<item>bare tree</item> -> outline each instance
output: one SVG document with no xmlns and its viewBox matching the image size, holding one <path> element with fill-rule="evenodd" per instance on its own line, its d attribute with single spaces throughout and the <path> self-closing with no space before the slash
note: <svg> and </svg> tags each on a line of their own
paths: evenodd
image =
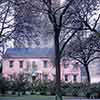
<svg viewBox="0 0 100 100">
<path fill-rule="evenodd" d="M 2 55 L 4 52 L 5 46 L 4 45 L 7 40 L 11 39 L 11 37 L 10 37 L 12 33 L 14 28 L 13 25 L 13 15 L 14 11 L 13 11 L 11 2 L 10 2 L 6 0 L 4 3 L 3 0 L 1 0 L 0 5 L 0 51 Z"/>
<path fill-rule="evenodd" d="M 97 4 L 99 0 L 95 0 L 93 3 L 94 0 L 77 0 L 77 2 L 74 0 L 68 0 L 61 6 L 58 0 L 28 0 L 21 0 L 21 3 L 26 5 L 22 6 L 26 8 L 30 6 L 32 9 L 31 13 L 33 14 L 37 12 L 42 15 L 47 17 L 44 18 L 48 18 L 45 20 L 49 22 L 47 23 L 50 23 L 50 29 L 52 30 L 54 41 L 55 54 L 55 58 L 56 76 L 56 99 L 58 100 L 62 100 L 60 84 L 60 60 L 62 56 L 64 48 L 65 48 L 66 44 L 70 41 L 77 31 L 83 30 L 87 30 L 87 29 L 95 32 L 97 31 L 93 30 L 95 29 L 90 27 L 89 23 L 88 24 L 85 22 L 89 22 L 89 17 L 91 16 L 91 12 L 95 11 L 93 10 L 95 9 L 91 9 L 97 7 Z M 25 33 L 22 29 L 21 33 L 20 30 L 19 31 L 14 33 L 16 34 L 12 37 L 15 39 L 18 39 L 19 41 L 18 35 L 20 38 L 22 42 L 24 40 L 27 39 L 22 37 L 26 37 L 32 37 L 33 40 L 33 36 L 28 32 Z M 17 20 L 15 24 L 15 30 L 17 30 L 17 27 L 21 27 L 18 29 L 24 28 L 23 27 L 23 25 L 27 25 L 25 23 L 22 25 L 20 25 L 24 22 L 20 23 L 16 23 L 19 21 L 16 19 L 20 18 L 18 17 L 15 19 Z M 20 12 L 20 6 L 17 6 L 17 9 L 15 6 L 15 10 L 19 12 Z M 97 24 L 99 19 L 99 17 L 95 22 L 95 24 Z M 22 16 L 22 22 L 24 16 L 19 15 L 17 16 L 21 16 L 20 19 Z M 16 5 L 19 5 L 18 2 L 14 2 Z M 30 18 L 30 20 L 32 16 L 28 12 Z M 25 9 L 22 13 L 22 14 L 25 13 Z M 34 27 L 31 27 L 32 31 L 33 30 L 32 28 Z M 14 15 L 16 16 L 18 13 Z M 38 25 L 37 23 L 34 25 Z M 29 27 L 29 26 L 30 25 L 26 26 Z M 46 28 L 44 27 L 43 27 L 44 29 Z M 27 14 L 26 16 L 28 17 Z M 13 0 L 9 0 L 11 1 Z M 38 18 L 37 20 L 39 20 Z M 96 25 L 95 26 L 96 28 Z M 38 29 L 39 31 L 39 28 Z"/>
<path fill-rule="evenodd" d="M 42 15 L 47 17 L 44 18 L 47 18 L 46 21 L 48 20 L 48 24 L 49 23 L 51 24 L 50 28 L 51 27 L 53 35 L 54 41 L 55 55 L 55 59 L 56 75 L 56 99 L 58 100 L 62 100 L 60 84 L 60 60 L 62 56 L 63 51 L 67 43 L 70 41 L 77 31 L 83 30 L 87 30 L 87 26 L 90 31 L 90 29 L 88 25 L 87 25 L 83 19 L 87 18 L 83 16 L 84 12 L 86 12 L 87 13 L 84 15 L 88 16 L 87 12 L 86 11 L 88 10 L 89 14 L 95 10 L 90 8 L 95 8 L 95 5 L 97 8 L 97 0 L 96 0 L 94 4 L 93 0 L 77 0 L 77 2 L 74 0 L 68 0 L 61 6 L 59 2 L 60 1 L 48 0 L 32 0 L 30 1 L 25 1 L 25 5 L 27 2 L 32 8 L 32 12 L 38 12 Z M 97 23 L 98 21 L 99 20 L 94 21 Z M 82 15 L 81 13 L 82 11 Z M 28 35 L 29 37 L 29 34 Z"/>
<path fill-rule="evenodd" d="M 73 10 L 76 10 L 76 16 L 80 19 L 77 21 L 80 21 L 83 25 L 83 29 L 81 30 L 89 30 L 95 33 L 100 36 L 99 34 L 100 32 L 98 29 L 98 27 L 100 24 L 100 12 L 99 14 L 100 10 L 100 1 L 98 0 L 93 1 L 95 0 L 82 0 L 79 5 L 80 6 L 76 6 L 76 9 Z M 74 27 L 73 27 L 74 29 L 76 28 Z M 71 26 L 70 28 L 72 28 Z"/>
<path fill-rule="evenodd" d="M 90 85 L 91 79 L 89 69 L 89 64 L 93 61 L 97 59 L 100 59 L 100 55 L 98 53 L 96 49 L 100 48 L 99 47 L 100 39 L 95 35 L 93 34 L 88 37 L 81 35 L 75 36 L 77 37 L 68 44 L 70 45 L 68 45 L 65 53 L 67 57 L 74 59 L 80 62 L 84 67 L 86 72 L 87 77 L 87 81 Z"/>
<path fill-rule="evenodd" d="M 60 78 L 60 60 L 62 56 L 64 49 L 66 45 L 72 38 L 75 34 L 77 32 L 81 30 L 90 30 L 96 32 L 94 29 L 89 28 L 89 26 L 85 23 L 91 20 L 89 19 L 94 11 L 96 10 L 94 10 L 97 6 L 98 0 L 95 1 L 95 2 L 92 0 L 77 0 L 77 2 L 73 0 L 68 0 L 63 4 L 65 5 L 60 6 L 59 1 L 49 0 L 36 0 L 36 4 L 39 4 L 39 8 L 37 5 L 36 9 L 44 14 L 46 14 L 52 26 L 54 39 L 55 56 L 56 78 L 56 88 L 57 100 L 61 100 L 62 98 L 61 99 Z M 99 19 L 99 17 L 95 22 L 95 28 L 97 23 Z M 87 20 L 85 22 L 83 19 L 83 18 Z M 35 7 L 35 5 L 32 6 Z M 93 24 L 91 23 L 90 23 L 91 25 Z"/>
<path fill-rule="evenodd" d="M 34 4 L 32 6 L 33 8 L 36 7 L 36 10 L 40 12 L 44 15 L 46 15 L 49 20 L 49 24 L 50 23 L 52 28 L 51 28 L 53 33 L 54 39 L 55 56 L 55 60 L 54 63 L 55 61 L 56 73 L 56 99 L 58 100 L 62 100 L 61 92 L 60 79 L 61 79 L 60 76 L 61 75 L 60 72 L 60 61 L 63 50 L 65 46 L 69 41 L 81 27 L 81 23 L 76 23 L 78 24 L 77 26 L 77 30 L 64 29 L 66 28 L 64 26 L 68 25 L 69 27 L 72 23 L 73 27 L 75 24 L 73 20 L 71 19 L 75 17 L 73 13 L 74 12 L 69 12 L 73 9 L 71 9 L 71 5 L 72 5 L 74 1 L 72 0 L 69 1 L 62 7 L 61 8 L 59 3 L 58 3 L 59 1 L 54 2 L 53 0 L 35 0 L 37 1 L 33 1 L 36 2 L 37 5 L 39 5 L 39 7 Z M 60 43 L 62 44 L 60 47 Z"/>
<path fill-rule="evenodd" d="M 24 0 L 19 0 L 21 1 L 17 0 L 13 0 L 11 1 L 14 6 L 13 8 L 15 12 L 14 15 L 14 23 L 15 27 L 14 32 L 12 37 L 14 38 L 15 42 L 15 46 L 18 47 L 25 47 L 25 44 L 29 46 L 31 46 L 34 41 L 36 44 L 39 44 L 38 39 L 39 34 L 40 34 L 38 30 L 40 27 L 40 18 L 39 14 L 41 13 L 34 11 L 33 10 L 33 9 L 31 5 L 30 6 L 29 1 L 31 4 L 31 0 L 28 0 L 28 2 Z"/>
</svg>

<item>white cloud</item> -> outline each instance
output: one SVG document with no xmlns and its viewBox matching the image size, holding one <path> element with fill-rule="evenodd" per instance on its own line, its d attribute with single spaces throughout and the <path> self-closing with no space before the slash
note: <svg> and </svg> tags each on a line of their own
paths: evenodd
<svg viewBox="0 0 100 100">
<path fill-rule="evenodd" d="M 60 0 L 61 5 L 63 5 L 63 4 L 65 0 Z"/>
</svg>

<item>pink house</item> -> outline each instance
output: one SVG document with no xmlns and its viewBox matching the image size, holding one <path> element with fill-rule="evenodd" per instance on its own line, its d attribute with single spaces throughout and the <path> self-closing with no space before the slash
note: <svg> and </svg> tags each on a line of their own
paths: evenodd
<svg viewBox="0 0 100 100">
<path fill-rule="evenodd" d="M 49 48 L 8 48 L 3 58 L 3 73 L 4 77 L 9 78 L 9 75 L 15 75 L 13 74 L 23 73 L 29 75 L 29 78 L 32 79 L 33 75 L 36 79 L 45 80 L 54 80 L 55 78 L 55 69 L 53 62 L 53 49 Z M 63 57 L 61 60 L 61 80 L 67 82 L 81 82 L 81 77 L 80 64 L 77 62 L 73 60 L 74 61 L 64 59 Z"/>
</svg>

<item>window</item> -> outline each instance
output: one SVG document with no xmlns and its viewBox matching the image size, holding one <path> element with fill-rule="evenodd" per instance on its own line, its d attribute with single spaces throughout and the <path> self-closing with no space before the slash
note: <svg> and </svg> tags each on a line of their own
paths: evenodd
<svg viewBox="0 0 100 100">
<path fill-rule="evenodd" d="M 10 61 L 9 63 L 9 67 L 12 68 L 13 66 L 14 61 Z"/>
<path fill-rule="evenodd" d="M 37 69 L 37 65 L 35 61 L 32 61 L 32 69 L 34 73 Z"/>
<path fill-rule="evenodd" d="M 73 75 L 73 81 L 76 82 L 77 80 L 77 75 Z"/>
<path fill-rule="evenodd" d="M 69 66 L 69 62 L 66 61 L 66 59 L 63 59 L 63 64 L 64 68 L 67 68 Z"/>
<path fill-rule="evenodd" d="M 65 81 L 68 81 L 68 75 L 65 75 Z"/>
<path fill-rule="evenodd" d="M 26 63 L 26 71 L 29 71 L 30 66 L 30 62 L 28 60 Z"/>
<path fill-rule="evenodd" d="M 46 74 L 43 75 L 43 80 L 48 80 L 48 75 Z"/>
<path fill-rule="evenodd" d="M 47 60 L 44 60 L 44 67 L 47 68 L 48 62 Z"/>
<path fill-rule="evenodd" d="M 73 65 L 73 69 L 78 69 L 79 63 L 77 62 L 76 61 Z"/>
<path fill-rule="evenodd" d="M 65 62 L 64 64 L 64 68 L 67 68 L 69 65 L 70 64 Z"/>
<path fill-rule="evenodd" d="M 19 61 L 19 67 L 22 68 L 23 68 L 23 61 Z"/>
</svg>

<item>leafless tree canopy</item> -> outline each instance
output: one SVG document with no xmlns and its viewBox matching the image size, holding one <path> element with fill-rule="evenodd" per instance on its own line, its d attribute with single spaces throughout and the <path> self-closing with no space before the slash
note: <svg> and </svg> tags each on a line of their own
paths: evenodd
<svg viewBox="0 0 100 100">
<path fill-rule="evenodd" d="M 12 8 L 12 4 L 8 1 L 0 3 L 0 48 L 2 48 L 3 47 L 2 51 L 1 49 L 0 49 L 3 54 L 4 51 L 4 43 L 11 38 L 12 37 L 10 37 L 14 29 L 13 23 L 14 23 L 13 19 L 14 21 L 13 16 L 14 12 Z"/>
<path fill-rule="evenodd" d="M 57 89 L 56 91 L 58 100 L 62 100 L 60 90 L 61 92 L 60 85 L 60 59 L 63 53 L 64 48 L 75 35 L 77 33 L 81 31 L 85 31 L 88 30 L 93 32 L 97 34 L 99 34 L 97 28 L 99 24 L 100 20 L 99 21 L 100 16 L 97 12 L 99 10 L 100 1 L 98 0 L 66 0 L 64 4 L 62 5 L 60 5 L 59 0 L 17 0 L 8 0 L 8 4 L 6 9 L 5 17 L 3 15 L 3 21 L 0 22 L 2 24 L 1 31 L 2 34 L 4 35 L 4 33 L 2 31 L 3 30 L 5 29 L 5 19 L 7 17 L 8 11 L 10 8 L 10 2 L 13 6 L 12 7 L 15 13 L 14 14 L 14 22 L 13 27 L 14 25 L 14 30 L 13 35 L 10 36 L 16 41 L 24 42 L 24 44 L 26 40 L 31 41 L 36 40 L 38 35 L 43 34 L 45 37 L 44 33 L 48 35 L 48 33 L 52 34 L 54 40 L 55 56 L 56 77 L 56 85 Z M 10 32 L 7 32 L 6 36 L 7 36 L 8 39 L 8 34 Z M 97 17 L 95 19 L 95 14 L 97 13 Z M 0 12 L 2 16 L 2 11 L 0 11 Z"/>
<path fill-rule="evenodd" d="M 88 68 L 90 63 L 95 60 L 98 59 L 100 59 L 100 56 L 98 51 L 97 51 L 100 47 L 100 40 L 98 36 L 94 34 L 89 34 L 91 35 L 87 37 L 83 35 L 78 35 L 80 34 L 76 35 L 74 40 L 72 40 L 66 48 L 65 51 L 66 51 L 65 54 L 66 57 L 74 59 L 80 62 L 84 67 L 85 68 L 88 79 L 89 84 L 90 83 L 90 79 L 89 68 Z"/>
</svg>

